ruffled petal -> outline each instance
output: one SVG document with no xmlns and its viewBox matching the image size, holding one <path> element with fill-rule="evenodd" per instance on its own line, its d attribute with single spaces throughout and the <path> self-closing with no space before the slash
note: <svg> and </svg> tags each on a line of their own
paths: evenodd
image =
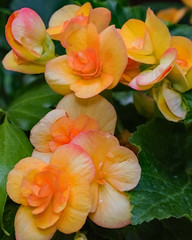
<svg viewBox="0 0 192 240">
<path fill-rule="evenodd" d="M 70 179 L 70 184 L 71 186 L 69 199 L 67 203 L 67 205 L 62 214 L 56 225 L 59 231 L 69 234 L 78 231 L 83 226 L 85 222 L 91 206 L 91 200 L 90 185 L 85 178 L 81 177 L 77 175 L 73 175 Z"/>
<path fill-rule="evenodd" d="M 31 209 L 32 208 L 21 206 L 17 212 L 15 219 L 15 231 L 16 239 L 29 240 L 36 240 L 34 239 L 43 240 L 50 240 L 53 236 L 56 231 L 56 227 L 54 226 L 43 230 L 39 228 L 35 225 L 35 219 Z"/>
<path fill-rule="evenodd" d="M 109 132 L 110 134 L 114 134 L 117 116 L 114 108 L 106 99 L 101 96 L 98 95 L 94 97 L 90 98 L 84 100 L 84 99 L 77 98 L 74 94 L 70 94 L 66 96 L 57 104 L 57 109 L 64 109 L 67 113 L 67 114 L 70 118 L 75 119 L 79 116 L 82 115 L 86 115 L 96 120 L 99 125 L 99 129 L 104 132 Z"/>
<path fill-rule="evenodd" d="M 81 78 L 75 75 L 74 76 L 72 69 L 70 68 L 69 67 L 67 63 L 67 57 L 68 56 L 64 55 L 51 60 L 47 63 L 45 71 L 45 77 L 48 84 L 54 91 L 58 93 L 63 95 L 68 94 L 71 92 L 69 86 L 71 84 Z"/>
<path fill-rule="evenodd" d="M 107 228 L 120 228 L 130 224 L 131 214 L 132 207 L 130 205 L 128 195 L 124 194 L 126 193 L 121 193 L 115 190 L 110 184 L 107 183 L 103 186 L 99 186 L 99 199 L 97 208 L 95 213 L 93 213 L 89 214 L 90 219 L 99 226 Z"/>
<path fill-rule="evenodd" d="M 50 159 L 52 154 L 51 152 L 46 153 L 42 152 L 40 152 L 34 149 L 32 153 L 32 157 L 34 158 L 38 158 L 49 164 Z"/>
<path fill-rule="evenodd" d="M 108 87 L 112 84 L 114 79 L 111 75 L 103 73 L 102 75 L 96 78 L 90 79 L 88 80 L 80 79 L 75 82 L 71 84 L 70 89 L 75 92 L 75 95 L 80 98 L 89 98 L 94 96 L 98 94 Z"/>
<path fill-rule="evenodd" d="M 57 165 L 65 168 L 65 171 L 69 173 L 69 175 L 73 174 L 77 174 L 82 176 L 90 182 L 91 182 L 95 174 L 95 170 L 94 165 L 91 159 L 87 153 L 80 147 L 74 144 L 66 144 L 66 145 L 59 147 L 53 154 L 50 160 L 51 165 L 52 164 L 56 164 Z"/>
<path fill-rule="evenodd" d="M 9 172 L 7 182 L 7 186 L 6 186 L 9 197 L 15 202 L 21 204 L 27 205 L 27 203 L 25 199 L 23 198 L 22 197 L 20 193 L 21 191 L 21 185 L 23 177 L 26 172 L 27 171 L 33 169 L 38 169 L 40 170 L 44 168 L 44 167 L 48 165 L 43 161 L 39 159 L 30 157 L 23 159 L 16 164 L 13 170 Z"/>
<path fill-rule="evenodd" d="M 46 115 L 33 127 L 31 131 L 30 140 L 33 145 L 37 151 L 42 152 L 50 152 L 49 143 L 52 139 L 50 129 L 53 123 L 58 119 L 64 116 L 66 116 L 66 113 L 64 109 L 56 109 L 51 111 Z"/>
<path fill-rule="evenodd" d="M 113 81 L 109 88 L 111 88 L 115 87 L 119 81 L 123 72 L 124 72 L 128 60 L 125 46 L 123 41 L 120 35 L 113 25 L 107 28 L 100 34 L 100 57 L 101 61 L 103 64 L 102 68 L 102 72 L 113 77 Z"/>
</svg>

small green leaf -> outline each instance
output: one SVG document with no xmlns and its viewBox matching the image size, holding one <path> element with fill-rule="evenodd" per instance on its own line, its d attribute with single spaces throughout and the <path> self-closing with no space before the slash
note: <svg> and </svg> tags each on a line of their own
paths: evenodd
<svg viewBox="0 0 192 240">
<path fill-rule="evenodd" d="M 62 97 L 62 96 L 52 91 L 46 83 L 41 83 L 41 82 L 37 84 L 32 84 L 33 86 L 28 89 L 13 101 L 8 110 L 7 115 L 9 120 L 18 127 L 26 131 L 27 130 L 31 130 L 31 129 L 44 115 L 50 111 L 52 107 L 58 103 L 58 102 Z"/>
<path fill-rule="evenodd" d="M 160 219 L 168 218 L 172 216 L 178 218 L 185 216 L 192 220 L 192 186 L 190 176 L 186 174 L 186 167 L 192 154 L 192 140 L 190 136 L 183 125 L 178 123 L 172 123 L 165 120 L 157 119 L 144 125 L 139 127 L 137 131 L 132 136 L 130 142 L 140 148 L 141 150 L 138 156 L 142 170 L 142 175 L 139 184 L 131 193 L 131 203 L 134 207 L 132 211 L 133 215 L 131 220 L 133 225 L 139 224 L 145 221 L 148 222 L 155 218 Z"/>
<path fill-rule="evenodd" d="M 5 122 L 1 125 L 0 126 L 0 176 L 0 225 L 3 230 L 3 220 L 2 222 L 3 213 L 7 195 L 6 190 L 6 186 L 7 176 L 9 172 L 19 160 L 26 157 L 30 155 L 32 151 L 32 147 L 23 131 L 22 131 L 16 127 L 11 124 L 5 119 Z"/>
</svg>

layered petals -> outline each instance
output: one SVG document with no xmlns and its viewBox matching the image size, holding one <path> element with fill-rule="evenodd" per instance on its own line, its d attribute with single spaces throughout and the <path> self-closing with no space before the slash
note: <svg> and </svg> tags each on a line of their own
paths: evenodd
<svg viewBox="0 0 192 240">
<path fill-rule="evenodd" d="M 120 35 L 113 25 L 107 28 L 99 35 L 94 24 L 88 24 L 87 27 L 82 27 L 71 34 L 67 41 L 67 48 L 66 46 L 67 55 L 56 58 L 47 63 L 45 73 L 45 77 L 50 87 L 55 91 L 61 94 L 67 94 L 73 91 L 77 97 L 84 98 L 92 97 L 98 94 L 106 88 L 110 89 L 116 86 L 127 64 L 127 56 L 125 47 Z"/>
<path fill-rule="evenodd" d="M 72 142 L 82 147 L 91 157 L 94 163 L 96 171 L 95 176 L 91 185 L 92 197 L 92 205 L 90 217 L 94 222 L 100 226 L 104 227 L 113 228 L 117 228 L 122 227 L 130 223 L 131 209 L 129 201 L 128 196 L 124 194 L 124 191 L 129 190 L 133 188 L 137 185 L 140 178 L 141 170 L 137 158 L 134 153 L 130 150 L 124 147 L 120 147 L 117 139 L 113 136 L 108 135 L 100 132 L 89 131 L 89 132 L 82 133 L 73 139 Z"/>
<path fill-rule="evenodd" d="M 62 38 L 67 39 L 70 35 L 72 33 L 80 27 L 83 26 L 87 26 L 87 24 L 92 23 L 96 26 L 97 30 L 100 34 L 104 29 L 108 27 L 111 20 L 111 14 L 109 10 L 105 8 L 101 8 L 103 7 L 92 9 L 91 3 L 87 2 L 80 7 L 76 5 L 73 4 L 65 6 L 54 13 L 51 18 L 49 22 L 49 27 L 47 30 L 48 34 L 50 35 L 52 39 L 58 40 L 62 40 Z"/>
<path fill-rule="evenodd" d="M 172 69 L 176 61 L 177 55 L 177 51 L 173 48 L 169 48 L 163 55 L 161 59 L 160 58 L 160 63 L 158 66 L 151 70 L 147 70 L 141 73 L 132 80 L 129 84 L 130 87 L 137 90 L 146 90 L 151 88 L 155 84 L 159 82 L 166 77 L 166 76 Z"/>
<path fill-rule="evenodd" d="M 164 116 L 164 117 L 170 121 L 177 122 L 185 118 L 185 117 L 187 113 L 187 108 L 182 99 L 182 95 L 171 87 L 171 85 L 169 81 L 165 79 L 162 85 L 162 86 L 153 89 L 153 96 L 156 102 L 159 109 Z"/>
<path fill-rule="evenodd" d="M 85 151 L 80 147 L 73 144 L 69 144 L 58 149 L 51 157 L 50 163 L 48 164 L 40 159 L 37 159 L 32 157 L 23 159 L 15 165 L 14 169 L 9 174 L 7 184 L 7 192 L 12 199 L 18 203 L 22 204 L 16 215 L 15 223 L 16 239 L 50 239 L 57 229 L 65 233 L 72 233 L 77 231 L 82 227 L 85 222 L 91 206 L 91 194 L 90 183 L 94 177 L 95 173 L 94 165 L 91 159 Z"/>
<path fill-rule="evenodd" d="M 72 94 L 71 94 L 64 97 L 58 104 L 56 109 L 51 111 L 46 115 L 33 127 L 31 131 L 30 140 L 36 150 L 33 154 L 33 156 L 39 156 L 43 158 L 47 162 L 49 158 L 49 153 L 54 151 L 61 146 L 70 143 L 72 139 L 80 133 L 91 130 L 107 132 L 113 134 L 115 130 L 115 127 L 117 118 L 116 113 L 112 105 L 106 100 L 100 96 L 96 96 L 86 100 L 78 98 Z M 39 152 L 46 153 L 48 155 L 39 155 Z M 101 117 L 105 111 L 105 115 L 101 118 Z"/>
</svg>

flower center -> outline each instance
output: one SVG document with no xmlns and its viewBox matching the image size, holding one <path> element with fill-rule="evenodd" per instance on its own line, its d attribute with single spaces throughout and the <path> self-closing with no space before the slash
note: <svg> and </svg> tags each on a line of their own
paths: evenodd
<svg viewBox="0 0 192 240">
<path fill-rule="evenodd" d="M 74 74 L 80 76 L 84 79 L 92 79 L 97 77 L 100 76 L 101 72 L 102 65 L 99 60 L 98 54 L 95 48 L 88 48 L 79 52 L 73 52 L 69 55 L 67 57 L 67 61 L 69 66 L 73 71 Z"/>
<path fill-rule="evenodd" d="M 131 44 L 133 48 L 138 49 L 142 49 L 144 44 L 144 42 L 143 38 L 139 37 L 136 37 L 136 38 Z"/>
</svg>

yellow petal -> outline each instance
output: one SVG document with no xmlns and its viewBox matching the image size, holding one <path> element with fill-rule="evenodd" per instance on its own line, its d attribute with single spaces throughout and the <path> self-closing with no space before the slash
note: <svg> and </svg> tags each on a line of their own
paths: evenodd
<svg viewBox="0 0 192 240">
<path fill-rule="evenodd" d="M 64 168 L 67 173 L 68 171 L 69 175 L 74 174 L 80 175 L 82 176 L 90 182 L 91 182 L 95 174 L 95 170 L 94 165 L 91 159 L 87 153 L 80 147 L 74 144 L 67 144 L 65 145 L 60 147 L 55 151 L 51 157 L 50 162 L 51 164 L 55 164 Z"/>
<path fill-rule="evenodd" d="M 101 61 L 103 64 L 102 68 L 102 72 L 111 75 L 113 78 L 113 82 L 110 86 L 109 88 L 112 88 L 116 86 L 120 79 L 122 74 L 124 71 L 128 60 L 125 46 L 123 41 L 120 35 L 114 26 L 111 26 L 106 29 L 100 34 L 100 57 Z"/>
<path fill-rule="evenodd" d="M 95 181 L 94 180 L 91 184 L 91 202 L 92 200 L 90 212 L 91 213 L 96 211 L 99 200 L 99 184 Z"/>
<path fill-rule="evenodd" d="M 114 79 L 111 75 L 107 74 L 102 74 L 102 75 L 96 78 L 90 79 L 88 80 L 80 79 L 75 82 L 71 84 L 70 89 L 75 92 L 75 95 L 80 98 L 89 98 L 94 96 L 98 94 L 107 88 L 111 85 Z"/>
<path fill-rule="evenodd" d="M 73 175 L 70 179 L 70 184 L 71 186 L 69 199 L 67 203 L 67 205 L 62 214 L 56 225 L 57 225 L 58 230 L 62 232 L 67 234 L 75 232 L 79 230 L 83 226 L 85 222 L 91 206 L 90 186 L 86 179 L 77 175 Z"/>
<path fill-rule="evenodd" d="M 35 225 L 35 219 L 31 209 L 32 208 L 21 206 L 17 212 L 15 219 L 15 231 L 16 239 L 29 240 L 50 240 L 53 236 L 56 231 L 56 227 L 55 226 L 42 230 Z"/>
<path fill-rule="evenodd" d="M 51 17 L 49 23 L 49 28 L 55 27 L 56 26 L 63 25 L 65 21 L 69 20 L 75 17 L 76 15 L 76 13 L 80 7 L 76 5 L 72 4 L 71 5 L 67 5 L 56 11 Z"/>
<path fill-rule="evenodd" d="M 58 103 L 58 104 L 56 108 L 59 109 L 64 109 L 67 113 L 67 114 L 70 118 L 75 119 L 79 116 L 84 114 L 96 120 L 99 125 L 99 129 L 104 132 L 109 132 L 110 134 L 114 134 L 117 116 L 114 108 L 106 99 L 101 96 L 98 95 L 94 97 L 87 99 L 83 99 L 77 98 L 74 94 L 70 94 L 66 96 Z"/>
<path fill-rule="evenodd" d="M 136 61 L 147 64 L 156 64 L 157 60 L 156 60 L 155 56 L 151 55 L 147 56 L 149 55 L 140 55 L 136 53 L 132 52 L 134 51 L 129 51 L 128 55 L 129 57 L 130 58 Z"/>
<path fill-rule="evenodd" d="M 160 19 L 156 17 L 152 10 L 149 8 L 147 11 L 147 15 L 146 20 L 145 22 L 148 28 L 149 32 L 153 47 L 154 53 L 158 61 L 160 59 L 166 50 L 170 47 L 171 43 L 171 36 L 167 27 Z"/>
<path fill-rule="evenodd" d="M 87 2 L 81 6 L 76 13 L 76 16 L 80 16 L 81 15 L 85 16 L 89 16 L 90 12 L 92 8 L 91 4 L 88 2 Z"/>
<path fill-rule="evenodd" d="M 93 213 L 89 214 L 90 219 L 99 226 L 107 228 L 120 228 L 130 224 L 131 215 L 131 211 L 132 207 L 130 205 L 128 195 L 124 194 L 126 193 L 121 193 L 115 190 L 110 184 L 106 183 L 104 186 L 100 186 L 99 189 L 99 201 L 98 206 L 95 213 Z"/>
<path fill-rule="evenodd" d="M 98 33 L 102 32 L 103 30 L 109 26 L 111 19 L 111 12 L 106 8 L 98 7 L 100 8 L 97 8 L 93 9 L 90 13 L 89 19 L 89 23 L 93 23 L 96 26 Z"/>
<path fill-rule="evenodd" d="M 29 74 L 35 74 L 44 73 L 45 71 L 45 65 L 39 64 L 38 63 L 36 64 L 33 62 L 24 62 L 20 64 L 18 64 L 14 55 L 13 50 L 11 50 L 4 58 L 2 63 L 5 68 L 5 69 L 18 72 Z"/>
<path fill-rule="evenodd" d="M 191 0 L 182 0 L 183 3 L 190 8 L 192 8 L 192 4 Z"/>
<path fill-rule="evenodd" d="M 60 94 L 64 94 L 62 95 L 68 94 L 71 92 L 69 88 L 69 85 L 73 83 L 75 81 L 80 79 L 81 78 L 75 75 L 74 76 L 72 69 L 70 68 L 69 67 L 67 63 L 67 57 L 68 56 L 64 55 L 51 60 L 47 63 L 45 71 L 45 77 L 48 84 L 54 91 Z"/>
<path fill-rule="evenodd" d="M 27 205 L 26 199 L 23 198 L 20 193 L 21 191 L 21 185 L 23 177 L 26 172 L 27 171 L 33 169 L 41 169 L 48 165 L 43 161 L 39 159 L 30 157 L 20 160 L 17 164 L 16 164 L 13 170 L 9 172 L 7 182 L 7 186 L 6 186 L 9 197 L 15 202 L 21 204 Z"/>
<path fill-rule="evenodd" d="M 63 25 L 59 25 L 51 28 L 49 28 L 46 30 L 49 35 L 50 35 L 51 39 L 58 40 L 58 42 L 61 38 L 61 34 L 63 31 Z"/>
<path fill-rule="evenodd" d="M 33 127 L 31 131 L 30 140 L 33 145 L 37 151 L 44 152 L 50 152 L 49 143 L 52 139 L 50 129 L 53 123 L 58 119 L 64 116 L 66 116 L 66 113 L 64 109 L 56 109 L 51 111 L 47 114 Z"/>
</svg>

